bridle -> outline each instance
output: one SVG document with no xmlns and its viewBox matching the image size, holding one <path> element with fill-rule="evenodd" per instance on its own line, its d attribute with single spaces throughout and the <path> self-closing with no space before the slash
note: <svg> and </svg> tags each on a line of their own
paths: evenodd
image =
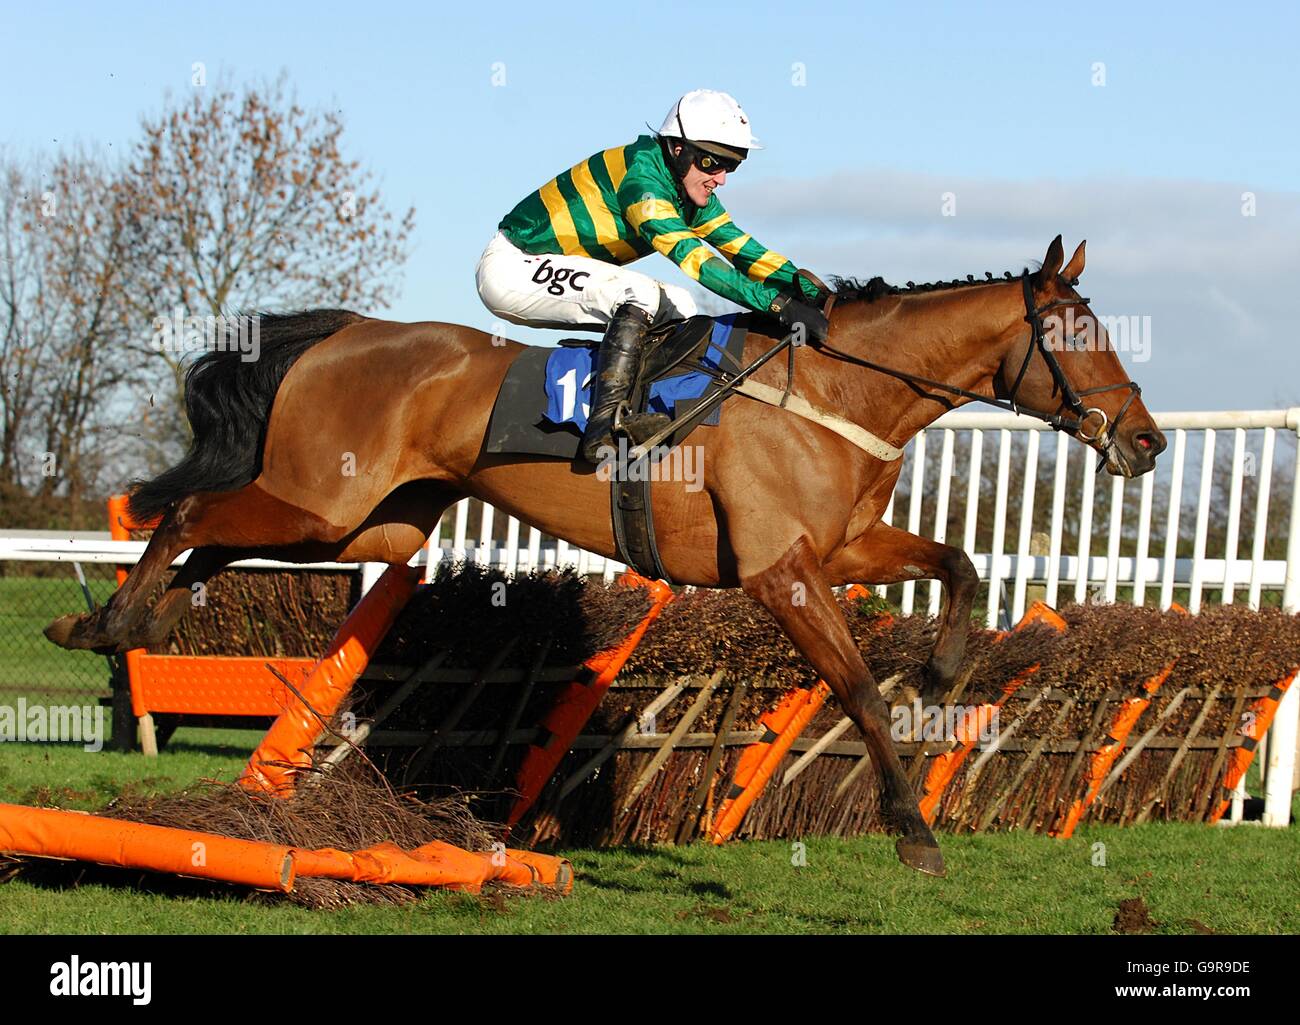
<svg viewBox="0 0 1300 1025">
<path fill-rule="evenodd" d="M 817 349 L 839 359 L 892 375 L 901 379 L 935 388 L 1019 414 L 1040 419 L 1058 431 L 1064 431 L 1086 443 L 1097 443 L 1104 458 L 1098 466 L 1098 473 L 1108 464 L 1111 450 L 1115 446 L 1118 426 L 1135 399 L 1142 393 L 1139 385 L 1133 380 L 1076 391 L 1066 377 L 1054 352 L 1046 343 L 1043 314 L 1060 307 L 1086 304 L 1091 300 L 1084 298 L 1055 300 L 1040 307 L 1035 307 L 1030 276 L 1027 271 L 1021 276 L 1026 312 L 1024 319 L 1031 326 L 1031 336 L 1023 361 L 1007 399 L 992 398 L 943 382 L 936 381 L 857 357 L 822 342 L 813 344 Z M 1049 414 L 1023 407 L 1017 402 L 1017 394 L 1036 350 L 1041 353 L 1070 413 Z M 1097 407 L 1084 407 L 1083 397 L 1127 387 L 1130 392 L 1112 423 L 1104 411 Z M 1101 419 L 1093 433 L 1087 433 L 1088 421 L 1095 417 Z M 825 309 L 828 321 L 834 294 Z"/>
</svg>

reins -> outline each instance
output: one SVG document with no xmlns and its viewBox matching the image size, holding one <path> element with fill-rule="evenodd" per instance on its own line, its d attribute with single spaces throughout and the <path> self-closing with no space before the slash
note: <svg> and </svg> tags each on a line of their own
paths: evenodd
<svg viewBox="0 0 1300 1025">
<path fill-rule="evenodd" d="M 1058 431 L 1064 430 L 1085 442 L 1098 442 L 1107 458 L 1115 442 L 1115 433 L 1123 417 L 1142 389 L 1133 381 L 1075 391 L 1051 348 L 1046 345 L 1042 315 L 1059 307 L 1089 303 L 1087 298 L 1056 300 L 1038 308 L 1034 304 L 1030 276 L 1027 272 L 1021 275 L 1026 311 L 1024 319 L 1031 327 L 1031 338 L 1018 374 L 1007 399 L 985 396 L 960 387 L 880 364 L 842 351 L 822 341 L 814 344 L 816 349 L 838 359 L 911 382 L 957 395 L 1021 415 L 1026 415 L 1039 419 Z M 1072 414 L 1049 414 L 1021 406 L 1017 401 L 1017 395 L 1035 351 L 1041 353 Z M 1081 397 L 1118 389 L 1129 388 L 1131 392 L 1113 421 L 1108 424 L 1107 414 L 1098 407 L 1085 407 Z M 1095 434 L 1085 433 L 1085 425 L 1094 414 L 1101 419 Z M 792 388 L 793 352 L 792 346 L 786 393 Z M 825 309 L 828 320 L 835 298 L 833 294 Z M 1103 460 L 1097 472 L 1106 464 Z"/>
<path fill-rule="evenodd" d="M 1071 386 L 1052 350 L 1046 345 L 1042 315 L 1053 308 L 1088 303 L 1086 298 L 1059 300 L 1035 308 L 1029 272 L 1021 276 L 1027 314 L 1023 319 L 1031 325 L 1031 338 L 1008 400 L 991 398 L 960 387 L 887 366 L 842 351 L 823 341 L 812 343 L 814 348 L 834 358 L 1019 414 L 1041 419 L 1055 430 L 1071 433 L 1085 443 L 1098 442 L 1104 457 L 1097 469 L 1098 474 L 1107 465 L 1118 425 L 1141 389 L 1134 380 L 1077 391 Z M 739 393 L 748 378 L 785 348 L 787 352 L 786 384 L 778 401 L 775 392 L 751 395 L 786 409 L 793 390 L 795 369 L 794 348 L 805 343 L 796 340 L 797 331 L 793 331 L 735 375 L 728 376 L 700 361 L 695 368 L 718 381 L 721 388 L 627 453 L 630 464 L 639 461 L 676 431 L 692 429 L 729 395 Z M 1017 402 L 1017 395 L 1035 351 L 1041 352 L 1073 415 L 1049 414 L 1023 407 Z M 1107 414 L 1098 407 L 1085 407 L 1081 397 L 1126 387 L 1131 391 L 1113 422 L 1108 422 Z M 849 438 L 879 458 L 893 459 L 902 453 L 868 432 L 866 440 Z M 1089 435 L 1083 430 L 1089 418 L 1095 414 L 1101 419 L 1096 433 Z M 837 295 L 832 292 L 823 309 L 828 320 Z M 873 442 L 890 449 L 889 453 L 873 450 Z M 811 408 L 811 412 L 829 420 L 822 411 Z M 807 409 L 798 415 L 808 416 Z"/>
</svg>

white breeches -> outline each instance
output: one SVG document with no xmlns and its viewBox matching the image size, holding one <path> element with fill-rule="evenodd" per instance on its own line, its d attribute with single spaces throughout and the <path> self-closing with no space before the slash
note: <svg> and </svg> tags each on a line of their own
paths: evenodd
<svg viewBox="0 0 1300 1025">
<path fill-rule="evenodd" d="M 545 328 L 563 328 L 575 326 L 604 329 L 620 306 L 631 302 L 653 317 L 659 312 L 660 287 L 671 305 L 673 318 L 688 318 L 698 313 L 694 300 L 684 288 L 660 283 L 642 273 L 586 257 L 544 254 L 535 256 L 524 253 L 498 231 L 482 254 L 476 272 L 477 288 L 482 301 L 494 315 L 515 324 Z"/>
</svg>

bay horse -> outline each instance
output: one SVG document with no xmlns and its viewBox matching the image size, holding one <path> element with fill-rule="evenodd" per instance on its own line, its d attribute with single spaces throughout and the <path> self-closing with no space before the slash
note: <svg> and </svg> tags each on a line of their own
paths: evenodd
<svg viewBox="0 0 1300 1025">
<path fill-rule="evenodd" d="M 458 324 L 386 322 L 337 309 L 261 318 L 260 359 L 244 363 L 237 349 L 206 353 L 187 372 L 186 407 L 195 437 L 182 463 L 132 490 L 130 512 L 141 521 L 163 514 L 140 560 L 107 604 L 94 612 L 57 618 L 44 633 L 60 646 L 114 652 L 160 643 L 190 604 L 191 587 L 238 558 L 404 563 L 417 553 L 447 507 L 471 495 L 576 546 L 616 559 L 607 478 L 579 461 L 485 454 L 484 435 L 499 385 L 522 346 Z M 767 403 L 730 399 L 719 426 L 697 428 L 687 441 L 702 448 L 704 484 L 659 480 L 651 501 L 664 570 L 679 584 L 741 588 L 768 610 L 859 727 L 882 782 L 882 811 L 904 865 L 942 876 L 944 861 L 891 741 L 889 711 L 835 601 L 835 585 L 937 579 L 945 592 L 924 685 L 928 701 L 945 694 L 960 669 L 978 576 L 964 551 L 880 522 L 901 470 L 901 460 L 881 461 L 824 426 Z M 1165 441 L 1106 340 L 1085 348 L 1043 344 L 1042 311 L 1074 307 L 1075 323 L 1093 315 L 1073 287 L 1084 268 L 1082 242 L 1066 266 L 1059 235 L 1037 271 L 1015 278 L 876 292 L 857 287 L 837 292 L 825 343 L 795 348 L 795 393 L 899 447 L 942 413 L 974 399 L 1009 399 L 1097 449 L 1111 474 L 1135 477 L 1152 469 Z M 745 364 L 773 346 L 773 322 L 750 317 Z M 786 386 L 786 359 L 774 359 L 753 378 L 776 388 Z M 193 549 L 152 609 L 146 602 L 174 559 Z M 1079 395 L 1094 396 L 1086 412 Z"/>
</svg>

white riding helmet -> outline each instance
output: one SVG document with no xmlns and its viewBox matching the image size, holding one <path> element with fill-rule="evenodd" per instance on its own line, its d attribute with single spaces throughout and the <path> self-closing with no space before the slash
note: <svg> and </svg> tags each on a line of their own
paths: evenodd
<svg viewBox="0 0 1300 1025">
<path fill-rule="evenodd" d="M 727 93 L 708 89 L 698 89 L 684 94 L 670 110 L 659 131 L 659 135 L 683 138 L 708 151 L 716 151 L 719 155 L 743 158 L 747 150 L 763 149 L 751 133 L 749 119 L 735 99 Z"/>
</svg>

